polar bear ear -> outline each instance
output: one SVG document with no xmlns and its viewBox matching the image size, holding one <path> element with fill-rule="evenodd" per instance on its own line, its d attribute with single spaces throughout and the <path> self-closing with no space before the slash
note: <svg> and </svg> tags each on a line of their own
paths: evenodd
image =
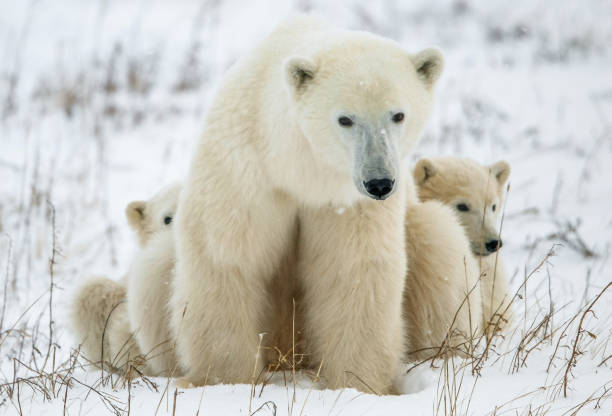
<svg viewBox="0 0 612 416">
<path fill-rule="evenodd" d="M 444 60 L 442 54 L 439 50 L 432 48 L 427 48 L 413 57 L 413 62 L 417 73 L 419 77 L 425 84 L 429 88 L 433 86 L 439 78 L 442 72 L 444 65 Z"/>
<path fill-rule="evenodd" d="M 291 93 L 297 96 L 304 91 L 307 86 L 313 79 L 317 70 L 316 64 L 309 59 L 297 56 L 288 58 L 284 65 L 285 79 L 290 89 Z"/>
<path fill-rule="evenodd" d="M 494 176 L 498 183 L 498 187 L 501 189 L 504 185 L 509 177 L 510 171 L 510 166 L 507 162 L 502 160 L 495 163 L 489 166 L 489 170 L 493 176 Z"/>
<path fill-rule="evenodd" d="M 433 163 L 430 159 L 422 159 L 417 162 L 413 174 L 415 182 L 419 185 L 421 185 L 427 181 L 437 173 L 437 171 Z"/>
<path fill-rule="evenodd" d="M 142 223 L 144 219 L 146 205 L 146 201 L 133 201 L 128 204 L 125 211 L 128 223 L 134 230 L 140 230 L 143 225 Z"/>
</svg>

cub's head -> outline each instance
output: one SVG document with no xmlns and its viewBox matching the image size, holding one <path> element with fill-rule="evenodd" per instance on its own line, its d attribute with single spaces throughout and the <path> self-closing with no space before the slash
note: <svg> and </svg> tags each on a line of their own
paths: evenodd
<svg viewBox="0 0 612 416">
<path fill-rule="evenodd" d="M 411 152 L 419 137 L 429 114 L 433 96 L 433 88 L 442 71 L 443 59 L 439 51 L 429 48 L 415 55 L 408 54 L 395 42 L 363 32 L 340 32 L 333 42 L 317 47 L 310 55 L 289 57 L 284 64 L 286 86 L 297 117 L 299 128 L 309 144 L 316 158 L 329 168 L 336 183 L 353 184 L 361 194 L 379 201 L 388 198 L 399 185 L 401 160 Z"/>
<path fill-rule="evenodd" d="M 500 161 L 492 165 L 484 166 L 468 159 L 448 157 L 442 158 L 420 159 L 414 170 L 415 183 L 418 189 L 419 198 L 423 201 L 432 200 L 438 200 L 450 206 L 456 211 L 470 241 L 472 250 L 476 255 L 485 256 L 496 252 L 502 245 L 498 226 L 504 195 L 505 185 L 510 173 L 510 165 L 504 161 Z"/>
<path fill-rule="evenodd" d="M 141 247 L 145 245 L 153 235 L 171 229 L 171 225 L 176 211 L 181 188 L 181 184 L 175 184 L 166 187 L 157 192 L 149 201 L 134 201 L 129 203 L 126 208 L 126 216 L 129 224 L 137 234 Z"/>
</svg>

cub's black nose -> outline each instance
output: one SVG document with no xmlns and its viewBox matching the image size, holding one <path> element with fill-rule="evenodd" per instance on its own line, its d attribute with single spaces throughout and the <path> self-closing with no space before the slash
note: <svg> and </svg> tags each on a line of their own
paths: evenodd
<svg viewBox="0 0 612 416">
<path fill-rule="evenodd" d="M 489 240 L 485 245 L 487 251 L 492 253 L 496 251 L 502 247 L 502 241 L 500 240 Z"/>
<path fill-rule="evenodd" d="M 395 181 L 390 179 L 384 178 L 386 179 L 373 179 L 366 182 L 364 180 L 364 185 L 366 190 L 370 195 L 376 199 L 383 199 L 390 194 L 393 189 Z"/>
</svg>

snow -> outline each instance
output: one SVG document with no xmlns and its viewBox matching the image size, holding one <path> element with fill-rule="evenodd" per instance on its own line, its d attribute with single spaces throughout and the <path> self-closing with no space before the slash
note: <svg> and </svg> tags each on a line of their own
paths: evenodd
<svg viewBox="0 0 612 416">
<path fill-rule="evenodd" d="M 612 75 L 612 4 L 604 0 L 569 1 L 400 1 L 375 2 L 306 0 L 249 2 L 227 1 L 113 1 L 97 2 L 40 0 L 28 2 L 0 2 L 0 354 L 0 414 L 115 414 L 109 402 L 122 414 L 180 414 L 249 414 L 277 414 L 334 415 L 451 414 L 452 392 L 457 392 L 455 415 L 497 414 L 612 415 L 612 359 L 605 361 L 612 353 L 612 289 L 604 294 L 584 320 L 583 332 L 564 398 L 562 383 L 581 312 L 612 279 L 610 252 L 612 240 Z M 460 359 L 417 367 L 399 379 L 404 395 L 376 396 L 349 390 L 321 390 L 308 374 L 298 374 L 295 386 L 290 374 L 278 374 L 250 400 L 250 385 L 219 385 L 176 390 L 166 379 L 155 379 L 158 391 L 139 378 L 128 388 L 118 380 L 100 385 L 100 373 L 74 368 L 72 385 L 67 389 L 55 373 L 71 355 L 75 346 L 64 316 L 76 283 L 93 274 L 121 278 L 136 246 L 124 219 L 124 206 L 131 200 L 147 198 L 163 185 L 184 178 L 208 103 L 225 70 L 286 16 L 299 11 L 319 13 L 341 26 L 372 31 L 395 39 L 412 52 L 434 44 L 443 50 L 447 64 L 437 90 L 435 111 L 413 158 L 440 155 L 467 156 L 485 164 L 505 159 L 513 166 L 503 225 L 504 261 L 511 277 L 511 288 L 522 296 L 516 301 L 517 326 L 474 373 L 471 364 Z M 547 328 L 521 344 L 521 339 L 553 309 L 554 314 Z M 56 376 L 32 378 L 47 387 L 49 396 L 27 380 L 39 371 Z M 49 350 L 49 301 L 52 306 L 52 345 Z M 55 361 L 45 360 L 48 351 L 55 352 Z M 525 284 L 524 279 L 546 258 Z M 554 256 L 545 258 L 554 245 Z"/>
</svg>

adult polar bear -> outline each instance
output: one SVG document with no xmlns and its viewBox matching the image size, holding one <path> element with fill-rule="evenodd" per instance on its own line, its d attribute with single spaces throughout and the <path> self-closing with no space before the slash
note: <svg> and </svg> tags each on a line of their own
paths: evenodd
<svg viewBox="0 0 612 416">
<path fill-rule="evenodd" d="M 403 222 L 405 198 L 399 161 L 413 149 L 430 111 L 433 87 L 442 69 L 442 56 L 431 48 L 411 56 L 392 41 L 367 33 L 335 29 L 317 19 L 299 16 L 280 26 L 228 72 L 213 102 L 179 202 L 175 232 L 177 247 L 177 272 L 170 306 L 178 356 L 186 376 L 178 384 L 248 383 L 262 364 L 255 362 L 268 301 L 266 288 L 293 238 L 299 238 L 297 276 L 304 290 L 306 328 L 314 364 L 323 361 L 321 373 L 330 388 L 352 386 L 363 391 L 390 392 L 404 351 L 401 305 L 406 269 Z M 300 231 L 296 237 L 296 220 Z"/>
</svg>

